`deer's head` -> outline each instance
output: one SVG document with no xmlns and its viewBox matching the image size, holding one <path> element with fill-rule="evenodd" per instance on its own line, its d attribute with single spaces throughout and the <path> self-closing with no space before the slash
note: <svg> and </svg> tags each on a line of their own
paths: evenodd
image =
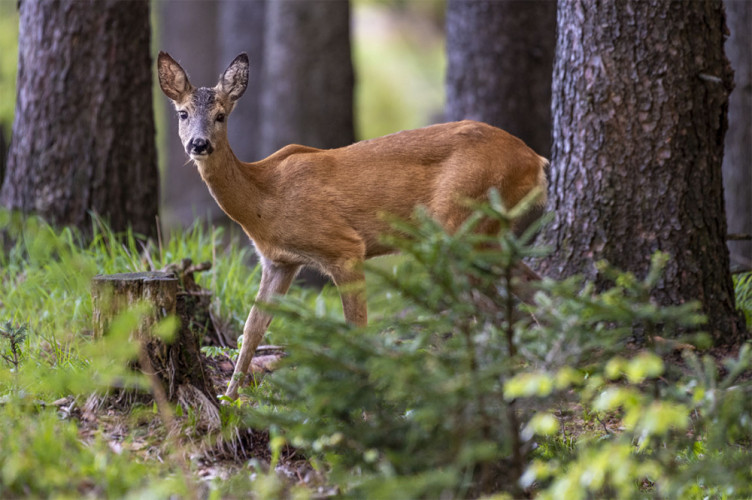
<svg viewBox="0 0 752 500">
<path fill-rule="evenodd" d="M 218 84 L 212 88 L 204 87 L 196 88 L 192 86 L 183 68 L 170 56 L 164 52 L 160 52 L 158 58 L 158 76 L 161 89 L 172 101 L 177 111 L 179 123 L 179 135 L 186 152 L 193 160 L 198 161 L 208 158 L 218 145 L 225 145 L 227 141 L 226 121 L 236 102 L 244 93 L 248 84 L 249 64 L 248 56 L 244 53 L 237 56 L 220 77 Z"/>
</svg>

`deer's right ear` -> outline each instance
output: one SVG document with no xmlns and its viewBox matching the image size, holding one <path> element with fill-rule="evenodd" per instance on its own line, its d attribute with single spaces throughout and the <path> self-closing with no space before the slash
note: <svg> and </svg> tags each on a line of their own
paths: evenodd
<svg viewBox="0 0 752 500">
<path fill-rule="evenodd" d="M 180 65 L 168 54 L 164 52 L 160 52 L 158 58 L 158 76 L 161 89 L 169 98 L 176 102 L 181 100 L 184 95 L 193 88 L 189 81 L 187 75 Z"/>
</svg>

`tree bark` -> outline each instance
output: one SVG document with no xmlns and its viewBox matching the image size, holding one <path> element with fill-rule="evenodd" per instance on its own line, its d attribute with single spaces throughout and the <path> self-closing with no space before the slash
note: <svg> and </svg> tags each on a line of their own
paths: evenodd
<svg viewBox="0 0 752 500">
<path fill-rule="evenodd" d="M 752 3 L 747 0 L 725 0 L 730 36 L 726 43 L 726 50 L 734 71 L 735 87 L 729 99 L 729 126 L 725 144 L 723 168 L 725 201 L 729 233 L 752 234 Z M 752 241 L 728 241 L 733 266 L 746 269 L 752 269 Z"/>
<path fill-rule="evenodd" d="M 556 2 L 552 0 L 541 1 L 513 0 L 506 1 L 482 0 L 449 0 L 447 14 L 447 45 L 448 65 L 446 81 L 446 115 L 448 120 L 472 119 L 482 121 L 504 129 L 519 137 L 538 153 L 546 156 L 550 154 L 551 132 L 551 83 L 556 35 Z"/>
<path fill-rule="evenodd" d="M 169 53 L 187 69 L 192 83 L 197 86 L 215 86 L 219 76 L 233 58 L 222 61 L 219 55 L 218 28 L 218 9 L 221 3 L 214 0 L 164 0 L 159 3 L 160 35 L 160 49 Z M 218 206 L 203 182 L 196 167 L 188 157 L 178 135 L 178 120 L 173 106 L 160 96 L 166 127 L 165 138 L 167 153 L 164 192 L 164 219 L 166 227 L 190 226 L 198 216 L 217 222 L 229 222 L 228 218 Z"/>
<path fill-rule="evenodd" d="M 322 148 L 340 147 L 354 142 L 353 107 L 354 74 L 350 53 L 350 10 L 348 0 L 282 0 L 270 2 L 268 6 L 266 33 L 266 52 L 262 107 L 263 117 L 262 134 L 264 153 L 269 154 L 286 145 L 296 143 Z"/>
<path fill-rule="evenodd" d="M 219 4 L 219 40 L 220 58 L 225 67 L 242 51 L 248 54 L 251 66 L 247 88 L 242 99 L 234 109 L 231 116 L 228 131 L 228 139 L 235 155 L 243 161 L 255 161 L 262 158 L 260 132 L 262 120 L 261 109 L 262 78 L 264 69 L 265 51 L 264 29 L 267 9 L 267 0 L 244 1 L 236 0 L 225 0 Z"/>
<path fill-rule="evenodd" d="M 594 263 L 601 259 L 643 277 L 653 252 L 661 250 L 673 256 L 653 297 L 660 304 L 679 304 L 699 299 L 716 342 L 732 343 L 742 338 L 742 324 L 735 310 L 728 251 L 724 241 L 727 231 L 723 200 L 721 168 L 729 93 L 732 87 L 732 72 L 723 51 L 725 24 L 721 1 L 689 2 L 678 6 L 662 0 L 628 0 L 613 2 L 559 2 L 557 51 L 553 80 L 553 152 L 550 209 L 556 215 L 542 237 L 554 252 L 540 265 L 542 273 L 556 278 L 578 273 L 600 282 Z"/>
<path fill-rule="evenodd" d="M 155 217 L 158 212 L 158 179 L 154 133 L 150 47 L 149 9 L 147 0 L 83 0 L 77 1 L 40 0 L 20 2 L 19 64 L 16 109 L 6 175 L 0 194 L 0 205 L 27 213 L 35 212 L 54 224 L 75 226 L 87 233 L 92 228 L 88 212 L 92 211 L 107 219 L 115 231 L 125 230 L 129 225 L 137 232 L 149 236 L 157 234 Z"/>
<path fill-rule="evenodd" d="M 147 303 L 152 310 L 142 321 L 138 331 L 133 333 L 133 340 L 140 343 L 139 365 L 144 372 L 160 385 L 159 394 L 172 401 L 197 401 L 206 407 L 218 407 L 214 388 L 203 368 L 200 352 L 199 330 L 191 322 L 193 310 L 187 310 L 188 303 L 192 298 L 186 291 L 178 292 L 179 280 L 172 273 L 158 272 L 141 272 L 97 276 L 92 279 L 93 323 L 96 338 L 106 334 L 110 324 L 117 314 L 141 302 Z M 152 334 L 152 327 L 162 319 L 175 314 L 181 320 L 173 341 L 166 342 Z"/>
</svg>

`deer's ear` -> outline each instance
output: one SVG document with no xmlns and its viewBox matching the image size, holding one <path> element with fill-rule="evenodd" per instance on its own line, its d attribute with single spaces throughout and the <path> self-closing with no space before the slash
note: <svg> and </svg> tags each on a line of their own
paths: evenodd
<svg viewBox="0 0 752 500">
<path fill-rule="evenodd" d="M 158 76 L 161 89 L 168 97 L 174 101 L 180 101 L 185 94 L 192 90 L 192 86 L 189 81 L 187 75 L 180 65 L 168 54 L 164 52 L 160 52 L 158 58 Z"/>
<path fill-rule="evenodd" d="M 244 93 L 248 85 L 249 73 L 249 60 L 246 53 L 242 53 L 235 58 L 221 76 L 218 86 L 221 91 L 227 94 L 232 102 L 237 101 Z"/>
</svg>

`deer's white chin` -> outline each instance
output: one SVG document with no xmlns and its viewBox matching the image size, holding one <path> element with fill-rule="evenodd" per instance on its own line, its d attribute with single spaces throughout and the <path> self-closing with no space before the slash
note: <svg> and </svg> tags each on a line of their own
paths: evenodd
<svg viewBox="0 0 752 500">
<path fill-rule="evenodd" d="M 194 162 L 204 161 L 209 158 L 209 154 L 207 153 L 203 153 L 199 154 L 195 153 L 191 153 L 189 156 Z"/>
</svg>

